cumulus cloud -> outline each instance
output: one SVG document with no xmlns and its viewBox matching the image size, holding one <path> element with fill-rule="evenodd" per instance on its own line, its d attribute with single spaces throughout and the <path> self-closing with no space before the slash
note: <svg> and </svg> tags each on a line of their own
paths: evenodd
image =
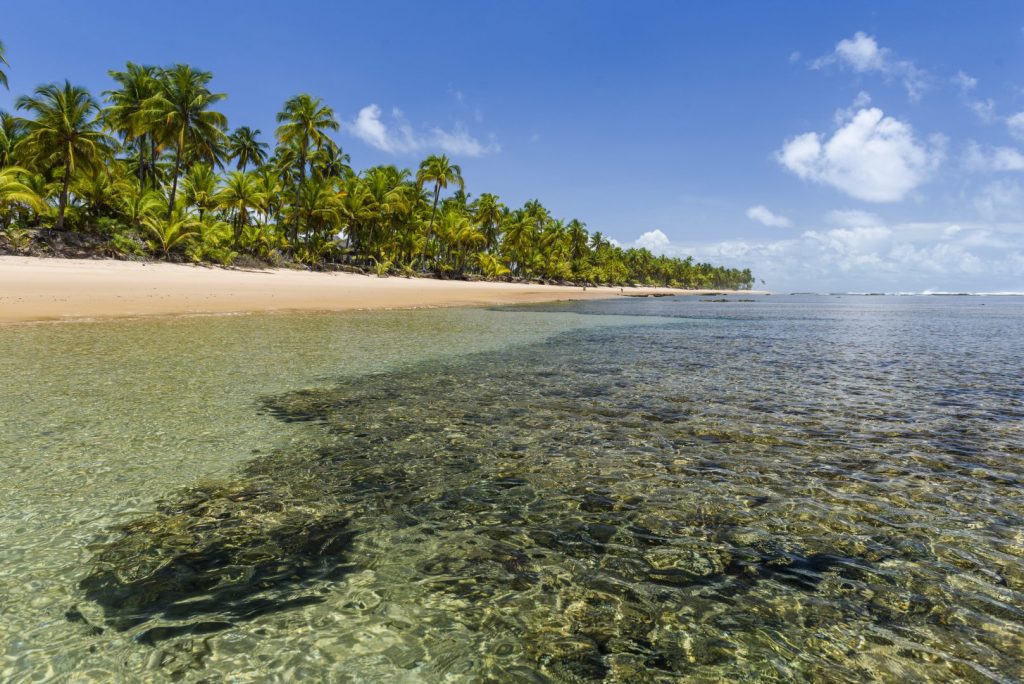
<svg viewBox="0 0 1024 684">
<path fill-rule="evenodd" d="M 889 79 L 897 78 L 901 80 L 909 98 L 915 101 L 919 99 L 927 86 L 927 74 L 909 61 L 896 59 L 891 50 L 881 47 L 874 37 L 858 31 L 852 37 L 841 40 L 836 44 L 832 53 L 814 60 L 810 64 L 811 69 L 822 69 L 834 64 L 861 74 L 875 72 Z"/>
<path fill-rule="evenodd" d="M 856 32 L 852 38 L 841 40 L 836 44 L 833 55 L 847 63 L 856 71 L 861 72 L 885 69 L 888 61 L 889 50 L 879 47 L 875 39 L 862 32 Z"/>
<path fill-rule="evenodd" d="M 856 198 L 873 202 L 892 202 L 901 200 L 912 190 L 927 181 L 942 159 L 944 142 L 941 138 L 933 138 L 927 146 L 917 142 L 910 124 L 885 116 L 878 107 L 859 110 L 827 140 L 815 132 L 804 133 L 788 140 L 777 154 L 777 159 L 783 166 L 803 179 L 832 186 Z"/>
<path fill-rule="evenodd" d="M 353 135 L 372 147 L 393 154 L 412 153 L 435 150 L 455 155 L 477 157 L 488 153 L 500 151 L 500 146 L 492 140 L 487 143 L 483 143 L 469 133 L 462 124 L 458 124 L 451 130 L 434 127 L 424 131 L 416 131 L 406 119 L 401 111 L 396 108 L 391 111 L 391 122 L 385 122 L 381 108 L 374 103 L 362 108 L 354 120 L 345 124 L 345 128 Z"/>
<path fill-rule="evenodd" d="M 1017 148 L 996 146 L 992 147 L 984 146 L 972 141 L 967 146 L 964 156 L 964 167 L 971 171 L 984 172 L 1017 171 L 1024 171 L 1024 155 Z"/>
<path fill-rule="evenodd" d="M 745 213 L 748 218 L 769 227 L 788 227 L 792 225 L 790 219 L 784 216 L 776 214 L 763 205 L 756 205 L 747 209 Z"/>
<path fill-rule="evenodd" d="M 857 114 L 857 112 L 868 107 L 871 103 L 872 99 L 869 93 L 865 91 L 860 91 L 854 99 L 850 106 L 842 108 L 836 110 L 833 118 L 835 123 L 836 127 L 842 127 Z"/>
<path fill-rule="evenodd" d="M 670 244 L 670 240 L 665 233 L 658 229 L 643 233 L 635 242 L 635 246 L 645 248 L 656 254 L 660 254 Z"/>
</svg>

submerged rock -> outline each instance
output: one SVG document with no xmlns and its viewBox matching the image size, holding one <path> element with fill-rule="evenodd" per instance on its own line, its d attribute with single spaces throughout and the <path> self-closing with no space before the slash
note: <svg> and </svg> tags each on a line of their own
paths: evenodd
<svg viewBox="0 0 1024 684">
<path fill-rule="evenodd" d="M 344 514 L 314 512 L 296 505 L 270 489 L 251 483 L 191 491 L 180 501 L 165 503 L 157 513 L 124 526 L 119 537 L 97 549 L 92 570 L 79 584 L 88 599 L 102 606 L 108 625 L 122 631 L 155 619 L 176 621 L 144 632 L 139 640 L 149 644 L 178 635 L 207 633 L 227 628 L 232 622 L 322 601 L 322 597 L 311 591 L 320 582 L 341 579 L 350 567 L 348 553 L 354 535 Z"/>
<path fill-rule="evenodd" d="M 204 637 L 265 614 L 320 603 L 353 568 L 391 568 L 408 586 L 379 588 L 388 602 L 428 604 L 477 638 L 481 654 L 492 644 L 506 645 L 491 674 L 529 672 L 535 680 L 596 681 L 608 677 L 679 677 L 736 660 L 736 644 L 710 636 L 682 640 L 720 619 L 723 632 L 768 619 L 779 622 L 801 597 L 818 604 L 825 578 L 866 578 L 868 563 L 812 537 L 802 538 L 775 519 L 766 487 L 749 483 L 756 458 L 743 462 L 746 451 L 790 449 L 784 440 L 703 439 L 728 432 L 663 383 L 676 360 L 661 365 L 630 365 L 632 347 L 615 348 L 616 363 L 603 368 L 559 346 L 420 368 L 409 372 L 379 375 L 265 399 L 263 409 L 283 421 L 311 423 L 308 441 L 258 455 L 232 482 L 190 489 L 167 498 L 157 512 L 121 527 L 115 540 L 99 546 L 80 587 L 86 598 L 103 607 L 107 623 L 149 645 Z M 735 607 L 739 596 L 757 598 L 756 613 Z M 679 417 L 671 422 L 636 417 L 661 414 Z M 649 410 L 623 409 L 638 403 L 638 392 Z M 335 618 L 343 624 L 346 608 L 340 603 Z"/>
</svg>

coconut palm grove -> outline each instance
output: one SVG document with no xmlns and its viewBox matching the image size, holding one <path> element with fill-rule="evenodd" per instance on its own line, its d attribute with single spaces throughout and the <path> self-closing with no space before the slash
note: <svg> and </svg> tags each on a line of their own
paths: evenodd
<svg viewBox="0 0 1024 684">
<path fill-rule="evenodd" d="M 555 218 L 538 199 L 511 208 L 493 193 L 471 194 L 458 162 L 443 155 L 429 155 L 415 170 L 386 165 L 355 171 L 337 138 L 340 127 L 335 111 L 321 98 L 302 92 L 282 103 L 274 132 L 230 125 L 217 106 L 228 95 L 216 91 L 213 74 L 182 63 L 165 67 L 130 63 L 109 73 L 117 87 L 97 94 L 66 81 L 41 85 L 16 100 L 15 112 L 0 112 L 0 248 L 8 253 L 166 260 L 224 265 L 289 266 L 408 275 L 625 285 L 640 284 L 695 288 L 750 288 L 754 281 L 751 271 L 656 255 L 644 248 L 623 249 L 580 220 Z M 8 61 L 0 43 L 0 86 L 7 87 Z"/>
</svg>

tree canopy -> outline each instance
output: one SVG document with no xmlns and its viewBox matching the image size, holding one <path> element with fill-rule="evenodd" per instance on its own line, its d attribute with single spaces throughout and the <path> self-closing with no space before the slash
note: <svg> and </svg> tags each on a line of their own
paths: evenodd
<svg viewBox="0 0 1024 684">
<path fill-rule="evenodd" d="M 227 95 L 214 91 L 212 74 L 183 63 L 164 67 L 131 63 L 109 73 L 115 85 L 99 98 L 68 82 L 44 85 L 17 100 L 16 113 L 0 112 L 0 229 L 24 242 L 24 231 L 69 230 L 102 240 L 108 254 L 229 263 L 240 259 L 269 264 L 299 263 L 314 268 L 345 267 L 408 275 L 421 271 L 452 277 L 506 278 L 598 284 L 643 284 L 685 287 L 746 288 L 754 284 L 751 272 L 655 254 L 644 248 L 621 246 L 576 218 L 559 219 L 536 198 L 512 208 L 491 192 L 471 196 L 461 166 L 441 153 L 427 156 L 415 171 L 385 164 L 355 172 L 335 135 L 341 128 L 334 110 L 319 98 L 302 92 L 283 103 L 272 140 L 247 125 L 231 130 L 218 105 Z M 0 65 L 8 67 L 0 42 Z M 0 84 L 7 85 L 7 73 L 0 70 Z"/>
</svg>

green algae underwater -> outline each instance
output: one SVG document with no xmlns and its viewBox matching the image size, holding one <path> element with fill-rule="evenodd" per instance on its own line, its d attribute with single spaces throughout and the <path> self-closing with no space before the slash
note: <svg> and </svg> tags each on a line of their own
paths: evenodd
<svg viewBox="0 0 1024 684">
<path fill-rule="evenodd" d="M 302 318 L 324 355 L 294 363 L 302 381 L 274 392 L 279 351 L 233 382 L 237 408 L 220 416 L 229 423 L 248 419 L 256 452 L 190 478 L 171 468 L 145 496 L 91 533 L 75 562 L 48 580 L 62 582 L 63 592 L 42 611 L 61 639 L 47 647 L 9 638 L 2 675 L 13 681 L 64 677 L 134 680 L 301 679 L 404 681 L 1013 681 L 1024 678 L 1024 432 L 1024 389 L 1017 373 L 1024 354 L 1024 302 L 1010 298 L 804 298 L 709 303 L 690 298 L 515 307 L 499 310 Z M 240 321 L 205 320 L 190 327 L 222 326 L 227 337 L 271 325 L 271 340 L 300 319 L 253 317 Z M 381 339 L 412 328 L 419 353 L 401 345 L 381 355 Z M 339 372 L 335 354 L 344 348 L 351 371 Z"/>
</svg>

